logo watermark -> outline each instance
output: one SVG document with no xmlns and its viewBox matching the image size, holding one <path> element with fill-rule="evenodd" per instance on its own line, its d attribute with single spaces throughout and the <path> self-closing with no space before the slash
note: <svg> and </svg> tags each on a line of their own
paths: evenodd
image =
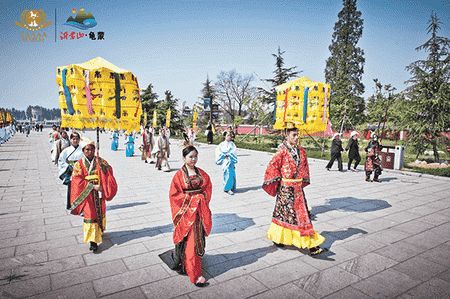
<svg viewBox="0 0 450 299">
<path fill-rule="evenodd" d="M 25 9 L 22 13 L 20 17 L 21 23 L 15 20 L 15 24 L 23 29 L 25 29 L 33 33 L 27 32 L 26 33 L 22 32 L 21 35 L 22 41 L 27 42 L 43 42 L 47 36 L 45 32 L 41 34 L 40 32 L 36 33 L 34 32 L 42 29 L 47 27 L 47 26 L 51 25 L 52 21 L 46 22 L 47 17 L 45 13 L 42 9 L 38 10 L 33 9 L 31 10 Z"/>
</svg>

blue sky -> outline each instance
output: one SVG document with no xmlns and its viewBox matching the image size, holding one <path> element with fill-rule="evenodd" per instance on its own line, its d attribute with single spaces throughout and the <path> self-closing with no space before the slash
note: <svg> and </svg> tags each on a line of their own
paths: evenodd
<svg viewBox="0 0 450 299">
<path fill-rule="evenodd" d="M 271 54 L 276 53 L 279 45 L 284 52 L 286 66 L 297 66 L 303 75 L 313 80 L 324 81 L 324 70 L 337 15 L 342 8 L 342 1 L 320 1 L 316 2 L 264 0 L 252 1 L 202 1 L 132 1 L 0 1 L 0 107 L 24 109 L 29 105 L 38 105 L 48 108 L 58 108 L 58 89 L 56 83 L 56 67 L 65 65 L 84 62 L 99 56 L 122 68 L 132 71 L 138 78 L 141 89 L 145 89 L 151 82 L 160 98 L 164 97 L 165 90 L 170 90 L 176 98 L 190 106 L 197 100 L 207 76 L 214 82 L 220 72 L 234 69 L 241 74 L 256 74 L 263 79 L 272 77 L 275 61 Z M 450 0 L 406 1 L 372 1 L 360 0 L 356 2 L 364 20 L 363 35 L 358 45 L 365 51 L 366 64 L 364 70 L 365 98 L 374 93 L 373 79 L 378 78 L 382 84 L 391 84 L 400 91 L 405 88 L 404 82 L 411 77 L 404 68 L 413 61 L 426 58 L 425 52 L 416 52 L 415 48 L 427 41 L 426 26 L 433 10 L 443 24 L 439 34 L 450 38 Z M 87 32 L 63 25 L 69 16 L 75 16 L 71 9 L 91 11 L 98 23 L 91 31 L 105 31 L 105 41 L 94 41 L 86 39 L 74 40 L 60 40 L 60 31 Z M 43 9 L 52 25 L 38 31 L 47 35 L 45 41 L 40 43 L 22 42 L 20 34 L 29 32 L 15 25 L 24 9 Z M 255 75 L 254 86 L 264 86 Z M 55 23 L 57 31 L 57 40 L 55 43 Z"/>
</svg>

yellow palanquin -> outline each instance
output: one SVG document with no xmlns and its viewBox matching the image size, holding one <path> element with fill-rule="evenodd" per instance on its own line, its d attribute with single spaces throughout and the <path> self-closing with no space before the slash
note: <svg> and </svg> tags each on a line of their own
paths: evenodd
<svg viewBox="0 0 450 299">
<path fill-rule="evenodd" d="M 306 77 L 302 77 L 275 87 L 277 93 L 276 100 L 276 122 L 273 129 L 284 129 L 293 125 L 298 128 L 301 135 L 310 134 L 317 132 L 325 131 L 327 127 L 327 121 L 329 117 L 329 103 L 330 85 L 323 83 L 312 81 Z"/>
<path fill-rule="evenodd" d="M 100 57 L 98 57 L 84 63 L 58 67 L 56 81 L 59 87 L 59 101 L 61 110 L 62 122 L 61 126 L 77 128 L 81 129 L 86 128 L 94 128 L 99 127 L 112 130 L 121 129 L 129 133 L 140 130 L 140 121 L 142 113 L 142 108 L 140 100 L 140 91 L 137 78 L 129 71 L 119 68 Z"/>
</svg>

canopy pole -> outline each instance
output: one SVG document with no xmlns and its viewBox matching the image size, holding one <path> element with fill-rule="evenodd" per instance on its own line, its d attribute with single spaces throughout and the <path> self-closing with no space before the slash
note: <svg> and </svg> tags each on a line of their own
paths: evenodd
<svg viewBox="0 0 450 299">
<path fill-rule="evenodd" d="M 96 128 L 97 136 L 97 156 L 99 156 L 99 132 L 100 128 L 98 127 Z"/>
</svg>

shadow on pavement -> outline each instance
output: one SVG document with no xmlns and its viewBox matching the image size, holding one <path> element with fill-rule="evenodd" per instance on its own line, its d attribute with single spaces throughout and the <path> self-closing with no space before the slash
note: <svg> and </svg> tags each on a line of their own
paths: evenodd
<svg viewBox="0 0 450 299">
<path fill-rule="evenodd" d="M 114 245 L 120 245 L 136 239 L 148 237 L 153 237 L 163 233 L 173 232 L 173 225 L 171 222 L 170 224 L 133 230 L 112 232 L 106 231 L 102 238 L 110 242 L 104 242 L 99 248 L 101 253 Z M 227 233 L 237 231 L 242 231 L 255 224 L 251 218 L 241 217 L 233 213 L 220 213 L 212 215 L 213 229 L 212 227 L 211 235 L 221 233 Z M 145 203 L 133 203 L 136 204 L 147 204 Z M 125 205 L 118 205 L 121 206 L 130 206 L 127 204 Z"/>
<path fill-rule="evenodd" d="M 346 230 L 334 231 L 323 231 L 320 233 L 325 239 L 324 243 L 319 246 L 328 250 L 328 251 L 313 257 L 314 259 L 318 259 L 328 261 L 335 261 L 332 256 L 336 255 L 331 249 L 331 247 L 335 241 L 339 240 L 343 240 L 351 237 L 357 234 L 367 234 L 367 231 L 362 230 L 357 228 L 347 228 Z M 308 249 L 299 249 L 293 246 L 286 247 L 288 248 L 294 248 L 299 251 L 306 255 L 310 255 Z"/>
<path fill-rule="evenodd" d="M 246 266 L 256 262 L 260 258 L 265 256 L 270 253 L 278 250 L 278 248 L 274 246 L 267 246 L 269 247 L 264 247 L 250 250 L 233 253 L 226 254 L 210 255 L 207 254 L 207 249 L 203 258 L 202 263 L 203 274 L 207 280 L 208 279 L 219 276 L 235 268 L 245 267 Z M 216 261 L 223 261 L 219 263 Z"/>
<path fill-rule="evenodd" d="M 131 203 L 124 204 L 112 205 L 107 205 L 106 210 L 107 211 L 123 208 L 126 208 L 135 206 L 148 204 L 148 202 L 133 202 Z"/>
<path fill-rule="evenodd" d="M 368 232 L 364 230 L 357 228 L 350 227 L 344 230 L 334 231 L 322 231 L 320 234 L 324 236 L 326 238 L 325 242 L 320 246 L 326 248 L 331 248 L 331 247 L 335 241 L 342 240 L 346 239 L 358 234 L 367 234 Z"/>
<path fill-rule="evenodd" d="M 213 225 L 212 229 L 211 234 L 226 233 L 237 231 L 242 231 L 246 229 L 251 226 L 256 225 L 252 218 L 241 217 L 234 213 L 218 213 L 212 215 L 212 221 Z"/>
<path fill-rule="evenodd" d="M 236 192 L 234 193 L 245 193 L 251 191 L 262 189 L 262 186 L 260 185 L 258 186 L 251 187 L 241 188 L 237 188 Z"/>
<path fill-rule="evenodd" d="M 380 180 L 383 182 L 389 182 L 394 180 L 398 180 L 399 179 L 392 177 L 394 178 L 381 178 Z"/>
<path fill-rule="evenodd" d="M 315 215 L 323 213 L 334 210 L 346 211 L 355 212 L 371 212 L 380 210 L 385 209 L 392 206 L 385 200 L 373 199 L 360 199 L 352 197 L 343 197 L 341 198 L 334 198 L 326 200 L 326 205 L 316 206 L 312 207 L 311 213 Z"/>
</svg>

